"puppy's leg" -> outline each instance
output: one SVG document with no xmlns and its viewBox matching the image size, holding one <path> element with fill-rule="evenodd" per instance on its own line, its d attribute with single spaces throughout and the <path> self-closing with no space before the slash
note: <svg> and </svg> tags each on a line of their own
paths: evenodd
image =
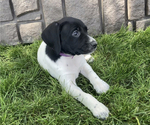
<svg viewBox="0 0 150 125">
<path fill-rule="evenodd" d="M 94 116 L 100 119 L 106 119 L 108 117 L 109 113 L 109 112 L 108 108 L 98 101 L 91 95 L 84 92 L 76 85 L 75 80 L 63 79 L 64 80 L 59 80 L 64 89 L 72 96 L 79 101 L 84 105 L 92 112 Z M 70 74 L 69 76 L 66 77 L 70 78 Z"/>
<path fill-rule="evenodd" d="M 97 93 L 101 93 L 105 92 L 109 89 L 109 85 L 101 79 L 99 78 L 97 74 L 96 74 L 88 63 L 85 63 L 82 68 L 81 70 L 81 74 L 82 74 L 87 78 L 88 78 L 93 86 Z"/>
<path fill-rule="evenodd" d="M 86 61 L 90 63 L 94 61 L 94 57 L 92 57 L 89 53 L 88 55 L 84 55 L 84 56 L 86 60 Z"/>
</svg>

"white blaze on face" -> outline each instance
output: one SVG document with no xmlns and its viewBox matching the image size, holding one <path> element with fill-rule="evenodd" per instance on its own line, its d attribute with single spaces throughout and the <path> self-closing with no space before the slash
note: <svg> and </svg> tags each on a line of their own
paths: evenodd
<svg viewBox="0 0 150 125">
<path fill-rule="evenodd" d="M 90 44 L 92 42 L 93 42 L 97 43 L 95 39 L 92 37 L 88 35 Z"/>
</svg>

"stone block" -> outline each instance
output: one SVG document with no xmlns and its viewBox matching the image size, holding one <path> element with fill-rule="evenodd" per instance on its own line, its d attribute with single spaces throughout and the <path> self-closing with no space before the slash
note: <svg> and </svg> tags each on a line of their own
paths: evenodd
<svg viewBox="0 0 150 125">
<path fill-rule="evenodd" d="M 11 24 L 0 25 L 0 44 L 9 45 L 14 45 L 19 44 L 18 34 L 17 33 L 16 24 L 14 23 L 9 23 Z"/>
<path fill-rule="evenodd" d="M 42 23 L 40 22 L 36 22 L 34 23 L 21 24 L 20 27 L 20 32 L 21 38 L 24 44 L 25 43 L 31 43 L 35 41 L 33 40 L 36 40 L 40 38 L 42 30 Z"/>
<path fill-rule="evenodd" d="M 10 7 L 9 0 L 0 0 L 0 21 L 9 21 L 13 19 L 13 18 Z"/>
<path fill-rule="evenodd" d="M 41 18 L 41 14 L 40 14 L 37 12 L 30 12 L 32 13 L 28 13 L 17 18 L 17 21 L 23 21 L 36 20 L 40 20 Z"/>
<path fill-rule="evenodd" d="M 148 0 L 148 15 L 150 15 L 150 0 Z"/>
<path fill-rule="evenodd" d="M 46 25 L 47 26 L 51 23 L 55 21 L 60 20 L 63 16 L 62 5 L 61 0 L 42 0 L 43 9 L 44 17 Z"/>
<path fill-rule="evenodd" d="M 150 27 L 150 19 L 142 19 L 144 20 L 137 21 L 136 24 L 136 28 L 137 32 L 139 30 L 145 30 L 149 25 Z"/>
<path fill-rule="evenodd" d="M 143 0 L 128 0 L 128 19 L 131 20 L 140 19 L 145 16 L 145 1 Z"/>
<path fill-rule="evenodd" d="M 124 0 L 103 0 L 103 5 L 104 17 L 104 21 L 105 33 L 112 33 L 120 30 L 121 26 L 124 25 L 125 25 L 125 4 Z"/>
<path fill-rule="evenodd" d="M 91 35 L 97 35 L 101 33 L 102 33 L 102 29 L 100 23 L 101 25 L 100 17 L 99 13 L 98 0 L 85 0 L 87 1 L 83 0 L 65 0 L 66 4 L 66 10 L 67 16 L 70 16 L 80 19 L 87 25 L 88 29 L 88 33 Z"/>
<path fill-rule="evenodd" d="M 32 11 L 39 9 L 38 8 L 37 0 L 12 0 L 12 1 L 14 8 L 16 16 L 18 16 L 25 13 Z"/>
</svg>

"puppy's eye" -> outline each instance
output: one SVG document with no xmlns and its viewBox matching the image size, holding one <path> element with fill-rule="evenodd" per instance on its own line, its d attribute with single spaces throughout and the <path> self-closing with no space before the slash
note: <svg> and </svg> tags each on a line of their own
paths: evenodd
<svg viewBox="0 0 150 125">
<path fill-rule="evenodd" d="M 77 37 L 79 37 L 81 33 L 80 32 L 79 30 L 74 30 L 72 34 L 72 36 Z"/>
</svg>

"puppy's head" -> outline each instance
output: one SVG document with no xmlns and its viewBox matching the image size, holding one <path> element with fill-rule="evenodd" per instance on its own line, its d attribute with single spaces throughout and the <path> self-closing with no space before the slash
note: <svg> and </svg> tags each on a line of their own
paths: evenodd
<svg viewBox="0 0 150 125">
<path fill-rule="evenodd" d="M 60 53 L 64 53 L 74 55 L 87 54 L 91 53 L 96 49 L 97 43 L 93 37 L 88 36 L 87 32 L 87 28 L 85 24 L 80 20 L 75 18 L 70 17 L 66 17 L 56 22 L 51 23 L 47 28 L 43 31 L 42 36 L 43 41 L 59 55 Z"/>
</svg>

